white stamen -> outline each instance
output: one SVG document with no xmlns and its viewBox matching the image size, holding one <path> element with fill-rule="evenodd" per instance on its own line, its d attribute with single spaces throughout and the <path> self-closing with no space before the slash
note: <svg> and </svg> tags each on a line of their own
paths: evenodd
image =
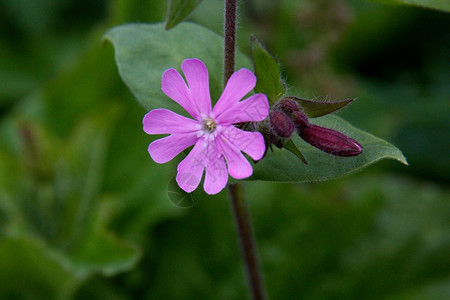
<svg viewBox="0 0 450 300">
<path fill-rule="evenodd" d="M 216 128 L 216 124 L 214 120 L 210 118 L 206 117 L 203 119 L 204 125 L 203 129 L 207 132 L 212 133 L 214 132 Z"/>
</svg>

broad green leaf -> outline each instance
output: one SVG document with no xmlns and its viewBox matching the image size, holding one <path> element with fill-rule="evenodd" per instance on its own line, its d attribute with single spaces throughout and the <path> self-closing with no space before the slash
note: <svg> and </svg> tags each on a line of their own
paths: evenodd
<svg viewBox="0 0 450 300">
<path fill-rule="evenodd" d="M 58 149 L 67 157 L 57 157 L 56 163 L 62 164 L 62 160 L 70 164 L 68 169 L 60 166 L 59 178 L 55 180 L 56 190 L 66 189 L 65 193 L 60 192 L 59 196 L 67 207 L 68 216 L 60 222 L 61 227 L 57 242 L 49 241 L 56 246 L 54 251 L 61 255 L 62 262 L 80 277 L 98 273 L 106 275 L 113 275 L 133 267 L 139 258 L 139 253 L 137 249 L 126 242 L 116 238 L 105 229 L 105 220 L 101 217 L 105 212 L 101 194 L 102 178 L 106 156 L 106 151 L 112 128 L 117 118 L 119 106 L 111 105 L 100 114 L 85 118 L 75 129 L 67 144 Z"/>
<path fill-rule="evenodd" d="M 418 6 L 426 8 L 430 8 L 443 11 L 450 12 L 450 1 L 446 0 L 371 0 L 369 1 L 377 2 L 385 4 L 401 4 Z"/>
<path fill-rule="evenodd" d="M 265 158 L 254 165 L 254 174 L 249 180 L 263 180 L 274 181 L 297 182 L 323 181 L 354 172 L 374 163 L 382 159 L 393 159 L 407 165 L 406 160 L 401 151 L 394 146 L 383 140 L 352 126 L 337 116 L 329 115 L 321 118 L 312 120 L 311 122 L 321 126 L 335 129 L 357 140 L 363 147 L 363 153 L 354 157 L 337 157 L 323 152 L 311 146 L 302 140 L 298 136 L 294 136 L 293 140 L 309 164 L 306 165 L 294 155 L 284 149 L 280 150 L 276 149 L 272 152 L 269 151 Z"/>
<path fill-rule="evenodd" d="M 252 36 L 251 39 L 251 49 L 255 73 L 257 80 L 255 88 L 255 92 L 260 93 L 264 93 L 268 98 L 270 105 L 275 103 L 286 93 L 286 87 L 280 76 L 280 67 L 277 61 L 264 47 L 257 39 Z"/>
<path fill-rule="evenodd" d="M 175 26 L 189 16 L 202 0 L 169 0 L 165 26 L 166 30 L 173 28 Z"/>
<path fill-rule="evenodd" d="M 201 26 L 190 23 L 183 23 L 169 31 L 164 30 L 164 24 L 131 24 L 115 27 L 106 33 L 105 38 L 113 43 L 115 50 L 115 56 L 120 75 L 142 106 L 148 110 L 152 108 L 166 108 L 181 114 L 187 114 L 182 108 L 161 91 L 161 76 L 166 69 L 173 68 L 180 70 L 180 65 L 185 58 L 197 58 L 203 61 L 209 70 L 211 97 L 217 101 L 223 89 L 223 37 Z M 236 66 L 249 68 L 249 60 L 243 55 L 238 53 L 236 59 Z"/>
<path fill-rule="evenodd" d="M 353 101 L 353 99 L 349 99 L 338 101 L 316 101 L 303 99 L 296 97 L 285 97 L 285 99 L 296 101 L 307 116 L 313 118 L 323 116 L 329 114 L 338 110 L 344 107 Z"/>
<path fill-rule="evenodd" d="M 0 238 L 0 294 L 2 299 L 71 299 L 79 280 L 61 266 L 48 249 L 40 240 L 30 238 L 26 239 L 12 238 Z"/>
<path fill-rule="evenodd" d="M 0 208 L 8 214 L 2 229 L 7 235 L 24 239 L 40 237 L 42 245 L 66 271 L 80 279 L 96 274 L 112 275 L 133 267 L 139 258 L 139 250 L 124 241 L 115 237 L 105 229 L 105 212 L 101 194 L 102 180 L 107 147 L 111 128 L 117 116 L 117 106 L 112 104 L 100 113 L 85 117 L 73 131 L 72 135 L 63 139 L 52 136 L 46 128 L 30 121 L 21 123 L 19 139 L 24 139 L 24 151 L 26 155 L 20 169 L 18 185 L 5 186 L 6 193 L 2 195 L 2 187 L 0 184 Z"/>
</svg>

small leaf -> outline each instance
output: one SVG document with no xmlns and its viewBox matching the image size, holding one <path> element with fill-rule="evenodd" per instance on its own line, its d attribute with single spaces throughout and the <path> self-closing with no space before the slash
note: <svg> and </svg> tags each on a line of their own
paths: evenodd
<svg viewBox="0 0 450 300">
<path fill-rule="evenodd" d="M 296 101 L 307 116 L 311 118 L 314 118 L 326 115 L 336 111 L 344 107 L 353 101 L 355 99 L 349 99 L 338 101 L 316 101 L 303 99 L 293 96 L 289 96 L 284 99 L 292 100 Z"/>
<path fill-rule="evenodd" d="M 308 164 L 305 158 L 293 141 L 290 139 L 283 143 L 283 147 L 290 151 L 290 152 L 294 154 L 299 158 L 301 159 L 304 164 Z"/>
<path fill-rule="evenodd" d="M 168 30 L 174 27 L 188 17 L 199 4 L 203 0 L 169 0 L 167 13 L 166 18 L 166 22 L 165 29 Z"/>
<path fill-rule="evenodd" d="M 337 157 L 321 151 L 311 146 L 302 140 L 296 134 L 291 137 L 292 140 L 304 156 L 309 165 L 306 165 L 288 152 L 283 150 L 276 150 L 273 152 L 268 152 L 265 158 L 254 164 L 254 174 L 249 180 L 262 180 L 292 182 L 306 182 L 327 180 L 357 171 L 374 163 L 382 159 L 393 159 L 407 165 L 406 159 L 398 148 L 383 140 L 352 126 L 337 116 L 330 115 L 318 119 L 314 119 L 314 123 L 321 126 L 337 130 L 359 142 L 363 146 L 363 151 L 360 155 L 352 157 Z"/>
<path fill-rule="evenodd" d="M 419 6 L 426 8 L 429 8 L 443 11 L 450 12 L 450 1 L 446 0 L 371 0 L 369 1 L 376 2 L 377 2 L 385 4 L 392 4 L 394 5 L 401 4 Z"/>
<path fill-rule="evenodd" d="M 264 93 L 268 98 L 270 104 L 273 104 L 285 94 L 286 90 L 285 85 L 280 76 L 280 67 L 277 61 L 253 35 L 251 38 L 251 49 L 254 66 L 255 74 L 257 78 L 257 82 L 254 90 L 257 93 Z"/>
</svg>

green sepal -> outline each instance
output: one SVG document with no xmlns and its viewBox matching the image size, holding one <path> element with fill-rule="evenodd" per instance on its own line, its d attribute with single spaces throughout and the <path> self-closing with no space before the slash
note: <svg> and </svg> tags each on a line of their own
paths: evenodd
<svg viewBox="0 0 450 300">
<path fill-rule="evenodd" d="M 303 111 L 308 117 L 313 118 L 320 117 L 334 112 L 344 107 L 353 101 L 355 99 L 349 99 L 337 101 L 316 101 L 304 99 L 292 96 L 284 97 L 284 99 L 292 100 L 297 102 L 297 103 Z"/>
<path fill-rule="evenodd" d="M 296 155 L 304 164 L 308 164 L 305 158 L 298 148 L 292 140 L 293 139 L 288 139 L 287 141 L 283 142 L 283 147 L 288 150 L 292 153 Z"/>
</svg>

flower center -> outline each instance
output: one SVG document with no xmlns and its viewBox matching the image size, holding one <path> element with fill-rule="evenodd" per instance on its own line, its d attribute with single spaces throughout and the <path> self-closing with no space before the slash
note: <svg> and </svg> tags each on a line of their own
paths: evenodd
<svg viewBox="0 0 450 300">
<path fill-rule="evenodd" d="M 206 132 L 213 133 L 216 128 L 216 124 L 214 120 L 206 117 L 206 118 L 203 119 L 204 125 L 203 123 L 203 128 Z"/>
</svg>

